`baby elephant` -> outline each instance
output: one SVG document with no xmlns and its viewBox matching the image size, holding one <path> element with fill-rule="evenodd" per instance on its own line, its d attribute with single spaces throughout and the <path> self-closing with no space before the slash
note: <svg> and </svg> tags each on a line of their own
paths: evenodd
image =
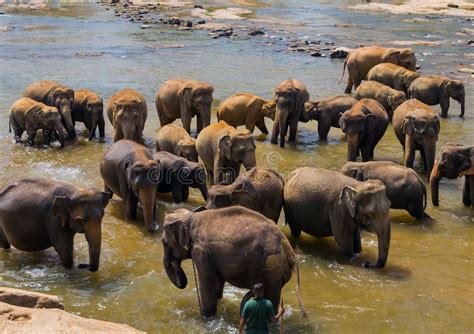
<svg viewBox="0 0 474 334">
<path fill-rule="evenodd" d="M 375 100 L 381 104 L 387 112 L 390 120 L 392 119 L 394 110 L 401 104 L 407 100 L 405 94 L 402 92 L 389 87 L 383 84 L 379 83 L 375 81 L 365 81 L 359 85 L 355 92 L 354 97 L 359 100 L 363 98 L 370 98 Z"/>
<path fill-rule="evenodd" d="M 217 112 L 217 116 L 218 120 L 223 120 L 232 126 L 236 127 L 244 125 L 252 134 L 256 126 L 263 134 L 269 134 L 268 130 L 265 125 L 264 117 L 270 118 L 271 120 L 275 120 L 276 105 L 274 101 L 270 100 L 266 100 L 256 95 L 249 93 L 234 94 L 222 102 Z"/>
<path fill-rule="evenodd" d="M 209 189 L 209 196 L 206 207 L 210 209 L 225 207 L 235 205 L 239 205 L 251 209 L 260 213 L 277 223 L 279 218 L 283 203 L 283 196 L 284 182 L 282 177 L 274 170 L 265 168 L 254 167 L 237 178 L 234 183 L 227 185 L 216 185 Z"/>
<path fill-rule="evenodd" d="M 365 181 L 371 179 L 376 179 L 382 181 L 386 188 L 386 194 L 391 203 L 391 209 L 403 209 L 407 211 L 415 218 L 421 219 L 430 217 L 423 211 L 426 209 L 427 199 L 426 188 L 420 176 L 413 170 L 389 161 L 372 161 L 363 163 L 353 162 L 348 162 L 342 168 L 341 172 L 345 175 L 349 176 L 359 181 Z"/>
<path fill-rule="evenodd" d="M 65 268 L 71 268 L 74 263 L 73 259 L 74 237 L 76 233 L 84 233 L 89 247 L 89 264 L 80 264 L 78 268 L 86 268 L 92 271 L 98 271 L 101 248 L 101 224 L 104 214 L 104 210 L 111 196 L 111 193 L 104 193 L 92 188 L 75 187 L 66 183 L 43 179 L 25 178 L 8 182 L 0 192 L 0 247 L 7 249 L 12 245 L 17 249 L 28 252 L 37 252 L 48 248 L 52 246 L 59 255 L 61 263 Z"/>
<path fill-rule="evenodd" d="M 168 124 L 158 130 L 155 138 L 156 150 L 159 151 L 164 151 L 172 153 L 177 156 L 182 157 L 192 162 L 198 162 L 198 154 L 196 148 L 196 140 L 190 136 L 188 132 L 183 128 L 173 124 Z"/>
<path fill-rule="evenodd" d="M 82 89 L 75 91 L 74 102 L 72 112 L 72 116 L 73 122 L 83 122 L 89 132 L 89 140 L 95 138 L 96 131 L 98 126 L 100 138 L 105 137 L 105 123 L 103 113 L 103 101 L 96 93 L 86 89 Z"/>
<path fill-rule="evenodd" d="M 393 63 L 382 63 L 373 67 L 369 72 L 367 76 L 367 80 L 376 81 L 380 83 L 388 86 L 399 91 L 404 92 L 407 96 L 408 90 L 412 82 L 420 76 L 420 74 Z"/>
<path fill-rule="evenodd" d="M 16 141 L 16 142 L 20 142 L 23 132 L 26 130 L 28 137 L 27 141 L 28 145 L 33 145 L 37 130 L 42 129 L 44 144 L 49 145 L 53 135 L 60 143 L 62 148 L 64 147 L 65 143 L 66 130 L 63 125 L 61 115 L 56 107 L 48 106 L 40 102 L 38 102 L 29 98 L 20 98 L 11 106 L 9 116 L 10 129 L 13 129 Z"/>
</svg>

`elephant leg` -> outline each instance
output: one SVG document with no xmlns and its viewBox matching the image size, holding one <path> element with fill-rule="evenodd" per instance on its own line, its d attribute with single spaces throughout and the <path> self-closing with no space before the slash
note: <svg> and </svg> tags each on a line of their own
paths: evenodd
<svg viewBox="0 0 474 334">
<path fill-rule="evenodd" d="M 52 134 L 50 130 L 47 130 L 43 129 L 43 145 L 48 146 L 50 145 L 51 141 Z"/>
<path fill-rule="evenodd" d="M 361 253 L 362 248 L 360 232 L 360 228 L 357 228 L 354 234 L 353 250 L 354 254 L 358 254 Z"/>
<path fill-rule="evenodd" d="M 246 127 L 252 134 L 255 129 L 256 123 L 256 122 L 247 118 L 245 124 Z"/>
<path fill-rule="evenodd" d="M 66 268 L 72 268 L 74 263 L 73 260 L 73 249 L 74 233 L 61 233 L 56 235 L 52 237 L 50 236 L 53 246 L 60 258 L 61 264 Z"/>
<path fill-rule="evenodd" d="M 247 292 L 242 299 L 240 305 L 240 315 L 242 315 L 244 307 L 247 301 L 251 299 L 254 295 L 252 291 L 253 290 L 251 290 Z"/>
<path fill-rule="evenodd" d="M 327 137 L 330 130 L 331 125 L 330 122 L 325 121 L 321 120 L 322 121 L 318 121 L 318 131 L 319 139 L 322 141 L 327 141 Z"/>
<path fill-rule="evenodd" d="M 183 196 L 183 185 L 179 183 L 177 183 L 173 185 L 171 190 L 172 194 L 173 200 L 175 203 L 181 203 L 184 201 Z"/>
<path fill-rule="evenodd" d="M 10 249 L 11 245 L 6 237 L 4 232 L 2 228 L 0 226 L 0 248 L 6 249 Z"/>
<path fill-rule="evenodd" d="M 365 162 L 370 161 L 372 157 L 371 154 L 371 148 L 369 144 L 365 143 L 361 145 L 360 144 L 360 149 L 362 161 Z"/>
<path fill-rule="evenodd" d="M 183 186 L 182 195 L 182 197 L 183 201 L 187 201 L 189 197 L 189 186 Z"/>
<path fill-rule="evenodd" d="M 110 198 L 112 198 L 113 194 L 113 192 L 104 182 L 104 192 L 109 193 L 111 194 Z"/>
<path fill-rule="evenodd" d="M 158 113 L 158 114 L 161 127 L 162 127 L 173 122 L 175 120 L 170 119 L 167 117 L 161 112 Z"/>
<path fill-rule="evenodd" d="M 271 140 L 272 145 L 273 144 L 277 144 L 278 143 L 278 139 L 280 131 L 279 122 L 276 120 L 273 125 Z"/>
<path fill-rule="evenodd" d="M 198 275 L 198 283 L 200 292 L 202 312 L 202 316 L 207 317 L 212 317 L 216 315 L 217 309 L 217 303 L 225 282 L 216 270 L 212 261 L 207 254 L 196 254 L 193 250 L 193 255 L 192 257 L 195 262 Z"/>
<path fill-rule="evenodd" d="M 336 229 L 333 227 L 340 225 L 349 223 L 344 221 L 336 220 L 334 224 L 330 224 L 333 228 L 333 233 L 336 240 L 342 252 L 345 256 L 352 257 L 354 254 L 354 246 L 355 234 L 358 228 L 354 229 L 348 227 L 350 226 L 340 226 Z"/>
<path fill-rule="evenodd" d="M 465 176 L 464 178 L 463 197 L 463 204 L 466 206 L 470 206 L 473 204 L 472 199 L 472 197 L 473 189 L 471 189 L 472 183 L 470 179 L 474 177 L 469 176 Z"/>
<path fill-rule="evenodd" d="M 126 206 L 126 219 L 129 220 L 135 220 L 137 217 L 137 213 L 138 199 L 133 193 L 129 193 L 126 198 L 125 202 Z"/>
<path fill-rule="evenodd" d="M 286 205 L 284 203 L 285 222 L 289 225 L 291 233 L 293 236 L 298 237 L 301 235 L 301 227 L 297 224 L 295 219 L 294 218 L 290 208 Z"/>
<path fill-rule="evenodd" d="M 279 287 L 275 285 L 266 283 L 268 284 L 265 284 L 264 297 L 265 298 L 271 301 L 273 308 L 275 314 L 277 314 L 280 300 L 281 296 L 281 286 Z"/>
<path fill-rule="evenodd" d="M 350 94 L 352 90 L 353 83 L 350 77 L 349 77 L 346 88 L 345 89 L 345 94 Z"/>
<path fill-rule="evenodd" d="M 201 115 L 199 114 L 197 114 L 196 119 L 197 133 L 199 133 L 204 127 L 204 123 Z"/>
<path fill-rule="evenodd" d="M 468 180 L 469 178 L 470 197 L 470 199 L 469 197 L 472 206 L 474 206 L 474 176 L 467 176 Z"/>
<path fill-rule="evenodd" d="M 289 137 L 288 141 L 290 142 L 294 142 L 296 139 L 298 124 L 298 119 L 294 120 L 295 119 L 291 120 L 289 125 L 290 129 Z"/>
<path fill-rule="evenodd" d="M 405 136 L 404 159 L 404 165 L 409 168 L 413 168 L 413 166 L 415 155 L 415 149 L 413 141 L 409 136 Z"/>
<path fill-rule="evenodd" d="M 189 115 L 183 115 L 182 113 L 181 118 L 183 126 L 184 129 L 189 133 L 190 133 L 191 127 L 191 116 Z"/>
<path fill-rule="evenodd" d="M 21 142 L 21 138 L 24 131 L 22 128 L 18 128 L 14 130 L 15 138 L 16 143 L 20 143 Z"/>
<path fill-rule="evenodd" d="M 32 129 L 28 130 L 27 131 L 28 136 L 27 141 L 27 145 L 32 146 L 34 145 L 34 139 L 36 135 L 36 130 Z"/>
<path fill-rule="evenodd" d="M 441 116 L 443 118 L 447 118 L 448 116 L 448 112 L 450 105 L 450 100 L 449 102 L 450 97 L 448 96 L 441 96 L 440 98 Z"/>
<path fill-rule="evenodd" d="M 426 173 L 428 167 L 427 160 L 426 161 L 426 156 L 424 148 L 421 148 L 420 151 L 421 159 L 423 163 L 423 169 Z"/>
<path fill-rule="evenodd" d="M 268 135 L 269 132 L 266 126 L 264 121 L 262 120 L 261 122 L 257 122 L 256 125 L 256 126 L 263 134 Z"/>
</svg>

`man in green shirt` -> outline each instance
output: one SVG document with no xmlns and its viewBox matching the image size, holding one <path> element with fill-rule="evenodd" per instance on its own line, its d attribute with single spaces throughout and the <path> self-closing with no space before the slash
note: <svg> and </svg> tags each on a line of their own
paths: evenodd
<svg viewBox="0 0 474 334">
<path fill-rule="evenodd" d="M 274 323 L 278 322 L 285 312 L 284 308 L 280 307 L 277 315 L 274 314 L 273 306 L 271 302 L 263 297 L 264 293 L 264 287 L 262 283 L 258 283 L 254 285 L 252 292 L 254 293 L 254 297 L 247 301 L 244 306 L 241 317 L 240 326 L 240 334 L 243 334 L 245 324 L 246 326 L 246 334 L 268 334 L 268 322 Z"/>
</svg>

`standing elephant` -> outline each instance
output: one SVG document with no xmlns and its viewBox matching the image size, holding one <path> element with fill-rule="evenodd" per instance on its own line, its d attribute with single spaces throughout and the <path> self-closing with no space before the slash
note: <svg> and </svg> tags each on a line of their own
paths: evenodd
<svg viewBox="0 0 474 334">
<path fill-rule="evenodd" d="M 107 107 L 107 115 L 114 129 L 114 142 L 124 139 L 132 140 L 139 143 L 143 142 L 142 134 L 147 117 L 147 106 L 145 98 L 141 94 L 134 90 L 129 88 L 126 88 L 116 93 L 108 100 Z"/>
<path fill-rule="evenodd" d="M 62 122 L 62 118 L 56 107 L 46 105 L 29 98 L 20 98 L 11 106 L 9 114 L 9 124 L 14 133 L 16 142 L 20 142 L 23 132 L 26 130 L 28 137 L 27 141 L 28 145 L 33 145 L 37 130 L 42 129 L 44 144 L 49 145 L 51 140 L 51 136 L 57 138 L 63 148 L 65 144 L 65 140 L 64 140 L 66 132 Z"/>
<path fill-rule="evenodd" d="M 474 146 L 467 146 L 448 144 L 443 148 L 439 157 L 435 164 L 430 177 L 430 181 L 432 200 L 433 206 L 439 206 L 439 183 L 443 177 L 450 179 L 455 179 L 462 176 L 465 176 L 463 191 L 463 204 L 467 206 L 474 206 Z"/>
<path fill-rule="evenodd" d="M 0 192 L 0 247 L 6 249 L 12 245 L 17 249 L 28 252 L 34 252 L 43 250 L 52 246 L 59 255 L 61 263 L 64 267 L 69 268 L 73 267 L 73 253 L 74 237 L 76 233 L 84 233 L 89 247 L 89 264 L 80 264 L 79 269 L 86 268 L 92 271 L 98 271 L 101 248 L 101 224 L 105 208 L 111 196 L 111 193 L 104 193 L 92 188 L 77 187 L 61 182 L 36 178 L 25 178 L 9 181 Z"/>
<path fill-rule="evenodd" d="M 76 135 L 72 117 L 72 108 L 74 101 L 74 91 L 66 86 L 64 86 L 52 81 L 41 80 L 43 81 L 38 81 L 31 84 L 26 88 L 22 95 L 24 97 L 30 98 L 36 101 L 41 102 L 47 105 L 56 107 L 61 114 L 63 123 L 68 133 L 68 139 L 73 139 Z"/>
<path fill-rule="evenodd" d="M 393 127 L 396 135 L 400 143 L 404 149 L 404 164 L 406 167 L 413 168 L 414 159 L 416 150 L 419 150 L 424 163 L 424 168 L 427 173 L 428 179 L 434 164 L 436 149 L 436 143 L 438 139 L 438 135 L 440 130 L 440 123 L 439 116 L 433 111 L 431 107 L 415 99 L 410 99 L 401 105 L 395 110 L 393 118 Z"/>
<path fill-rule="evenodd" d="M 83 122 L 89 132 L 89 140 L 95 138 L 96 131 L 98 126 L 100 139 L 101 138 L 105 137 L 105 122 L 103 114 L 103 100 L 95 92 L 85 89 L 76 90 L 72 111 L 72 117 L 73 123 L 78 122 Z"/>
<path fill-rule="evenodd" d="M 409 70 L 402 66 L 397 65 L 392 63 L 382 63 L 375 66 L 368 72 L 367 79 L 371 81 L 376 81 L 380 83 L 388 86 L 392 88 L 404 92 L 407 96 L 409 87 L 414 80 L 420 77 L 420 74 L 415 71 Z"/>
<path fill-rule="evenodd" d="M 356 161 L 360 151 L 362 157 L 362 161 L 368 161 L 374 158 L 374 148 L 383 136 L 389 123 L 389 119 L 387 113 L 382 106 L 376 101 L 372 99 L 363 98 L 354 105 L 351 109 L 344 112 L 340 118 L 339 123 L 342 131 L 346 134 L 348 145 L 348 153 L 347 157 L 348 161 Z"/>
<path fill-rule="evenodd" d="M 390 120 L 392 119 L 394 110 L 401 104 L 407 100 L 406 95 L 402 92 L 394 89 L 390 87 L 375 81 L 366 81 L 359 85 L 355 92 L 354 97 L 359 100 L 363 98 L 368 98 L 373 99 L 380 103 L 384 108 L 387 112 Z"/>
<path fill-rule="evenodd" d="M 141 204 L 146 228 L 151 234 L 159 228 L 155 221 L 155 207 L 156 189 L 160 176 L 160 164 L 153 159 L 153 155 L 151 150 L 135 142 L 123 139 L 113 144 L 109 150 L 105 152 L 100 167 L 100 171 L 104 184 L 104 188 L 106 192 L 110 192 L 122 198 L 125 203 L 126 211 L 126 218 L 129 220 L 137 218 L 137 213 L 138 201 Z"/>
<path fill-rule="evenodd" d="M 390 200 L 392 209 L 403 209 L 407 211 L 415 218 L 422 219 L 430 217 L 423 212 L 426 209 L 427 199 L 426 187 L 418 174 L 413 170 L 390 161 L 371 161 L 369 162 L 347 162 L 342 168 L 341 172 L 345 175 L 353 178 L 359 181 L 364 181 L 372 179 L 376 179 L 381 181 L 385 184 L 387 198 Z"/>
<path fill-rule="evenodd" d="M 274 101 L 270 100 L 266 100 L 256 95 L 249 93 L 234 94 L 222 102 L 217 112 L 217 116 L 218 120 L 223 120 L 230 125 L 236 127 L 244 125 L 252 134 L 256 126 L 264 135 L 269 133 L 264 120 L 265 117 L 269 118 L 273 121 L 275 119 L 276 105 Z"/>
<path fill-rule="evenodd" d="M 223 182 L 229 183 L 233 183 L 240 173 L 241 163 L 247 170 L 256 166 L 256 161 L 255 152 L 256 146 L 249 130 L 237 130 L 223 121 L 220 121 L 207 127 L 198 135 L 196 142 L 196 147 L 198 154 L 204 165 L 209 175 L 216 185 Z"/>
<path fill-rule="evenodd" d="M 347 67 L 349 77 L 345 93 L 349 94 L 352 90 L 352 85 L 356 88 L 360 85 L 361 81 L 366 79 L 369 71 L 376 65 L 383 63 L 391 63 L 399 65 L 412 71 L 416 71 L 416 58 L 412 49 L 407 48 L 403 49 L 397 48 L 388 48 L 377 46 L 370 46 L 366 47 L 363 47 L 352 50 L 345 60 L 343 72 L 341 79 L 344 77 L 345 68 Z"/>
<path fill-rule="evenodd" d="M 168 124 L 158 130 L 155 138 L 156 150 L 159 151 L 164 151 L 172 153 L 177 156 L 182 157 L 190 161 L 194 162 L 198 162 L 198 156 L 196 148 L 196 140 L 190 136 L 188 132 L 183 128 L 179 126 L 172 124 Z"/>
<path fill-rule="evenodd" d="M 181 262 L 186 259 L 192 259 L 196 268 L 202 317 L 213 317 L 216 313 L 218 300 L 223 297 L 223 290 L 225 282 L 242 289 L 251 289 L 256 282 L 263 283 L 265 287 L 264 297 L 272 302 L 274 309 L 279 305 L 282 287 L 291 279 L 292 273 L 296 274 L 296 291 L 302 313 L 304 312 L 300 291 L 298 263 L 295 253 L 286 237 L 273 222 L 262 215 L 243 207 L 235 206 L 227 208 L 194 212 L 184 209 L 180 209 L 173 213 L 166 215 L 164 220 L 162 240 L 164 249 L 163 258 L 163 265 L 170 280 L 177 288 L 184 289 L 187 285 L 187 278 L 181 266 Z"/>
<path fill-rule="evenodd" d="M 357 103 L 357 100 L 348 95 L 340 95 L 314 102 L 310 101 L 305 103 L 305 111 L 301 121 L 306 122 L 312 119 L 318 121 L 318 133 L 320 140 L 326 141 L 331 127 L 340 128 L 339 121 L 341 114 L 350 109 Z"/>
<path fill-rule="evenodd" d="M 216 185 L 209 189 L 209 195 L 206 207 L 210 209 L 220 208 L 235 205 L 239 205 L 258 212 L 277 223 L 280 215 L 283 204 L 283 198 L 284 180 L 277 172 L 271 169 L 255 167 L 242 174 L 231 185 Z"/>
<path fill-rule="evenodd" d="M 302 231 L 317 237 L 323 237 L 334 236 L 344 255 L 351 257 L 356 253 L 361 253 L 360 227 L 375 231 L 378 239 L 378 259 L 376 265 L 363 264 L 367 268 L 383 268 L 387 261 L 390 243 L 390 225 L 389 216 L 390 202 L 386 195 L 386 188 L 380 180 L 371 180 L 360 182 L 337 172 L 318 168 L 303 167 L 295 170 L 291 173 L 285 185 L 284 192 L 284 207 L 286 220 L 294 236 L 299 236 Z"/>
<path fill-rule="evenodd" d="M 157 188 L 157 193 L 172 193 L 173 201 L 176 203 L 180 203 L 186 201 L 189 195 L 189 187 L 195 188 L 199 189 L 204 199 L 207 200 L 208 196 L 205 168 L 198 164 L 176 156 L 168 152 L 157 152 L 153 154 L 153 159 L 159 163 L 161 167 L 161 176 Z"/>
<path fill-rule="evenodd" d="M 409 97 L 417 99 L 424 103 L 431 106 L 440 104 L 441 110 L 441 118 L 447 118 L 450 104 L 450 97 L 459 102 L 461 106 L 461 113 L 459 117 L 463 117 L 465 110 L 465 92 L 464 83 L 459 80 L 452 80 L 448 78 L 439 76 L 429 76 L 425 77 L 420 77 L 413 81 L 409 88 Z"/>
<path fill-rule="evenodd" d="M 296 140 L 297 127 L 305 107 L 305 103 L 309 100 L 309 94 L 304 84 L 297 80 L 293 79 L 288 79 L 279 84 L 276 88 L 274 94 L 274 100 L 276 104 L 276 114 L 271 137 L 271 143 L 276 144 L 278 143 L 278 136 L 280 139 L 280 147 L 284 147 L 288 126 L 290 130 L 288 141 L 292 142 Z"/>
<path fill-rule="evenodd" d="M 176 79 L 166 81 L 160 88 L 156 95 L 156 106 L 161 126 L 172 123 L 176 119 L 181 118 L 182 123 L 185 130 L 190 134 L 191 122 L 192 117 L 197 116 L 197 134 L 204 128 L 210 125 L 211 111 L 211 106 L 213 99 L 213 95 L 214 88 L 209 84 L 193 80 Z"/>
</svg>

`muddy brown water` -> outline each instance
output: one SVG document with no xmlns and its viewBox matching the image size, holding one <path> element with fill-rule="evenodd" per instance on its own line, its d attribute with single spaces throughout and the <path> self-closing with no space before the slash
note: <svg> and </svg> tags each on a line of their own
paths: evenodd
<svg viewBox="0 0 474 334">
<path fill-rule="evenodd" d="M 28 83 L 40 79 L 53 79 L 77 88 L 93 89 L 106 99 L 115 91 L 128 86 L 143 92 L 148 101 L 149 117 L 145 129 L 146 142 L 151 146 L 153 136 L 159 125 L 153 101 L 154 93 L 164 80 L 177 77 L 190 77 L 212 83 L 215 87 L 216 107 L 219 101 L 236 92 L 250 91 L 268 98 L 277 83 L 289 77 L 298 78 L 307 85 L 313 100 L 343 92 L 344 85 L 337 85 L 342 69 L 342 61 L 286 52 L 286 41 L 278 38 L 310 38 L 350 46 L 408 40 L 443 41 L 436 47 L 414 45 L 422 73 L 448 75 L 465 80 L 467 96 L 466 118 L 459 120 L 459 105 L 453 101 L 449 119 L 442 120 L 439 146 L 447 142 L 474 144 L 472 78 L 456 72 L 457 65 L 472 63 L 472 49 L 466 43 L 470 36 L 457 34 L 463 28 L 471 28 L 472 24 L 462 19 L 432 19 L 426 22 L 411 22 L 412 16 L 392 16 L 348 11 L 345 7 L 358 1 L 247 1 L 254 12 L 249 18 L 258 21 L 238 20 L 237 24 L 263 26 L 273 38 L 210 39 L 205 32 L 178 31 L 162 25 L 145 31 L 95 4 L 55 6 L 54 15 L 46 16 L 47 11 L 17 11 L 0 15 L 0 26 L 15 26 L 13 30 L 0 33 L 0 184 L 23 176 L 37 176 L 66 181 L 81 186 L 102 187 L 98 166 L 103 153 L 112 143 L 110 126 L 107 121 L 106 140 L 88 142 L 82 124 L 76 124 L 80 139 L 62 150 L 30 148 L 15 144 L 8 130 L 7 110 Z M 474 327 L 474 225 L 472 211 L 461 204 L 462 180 L 442 181 L 440 192 L 441 207 L 433 208 L 429 202 L 427 211 L 435 220 L 430 223 L 417 221 L 401 210 L 391 211 L 392 239 L 387 267 L 381 270 L 362 269 L 364 260 L 374 261 L 377 255 L 376 237 L 365 232 L 362 238 L 363 254 L 352 259 L 343 258 L 332 238 L 317 239 L 304 234 L 299 240 L 292 238 L 282 216 L 278 225 L 290 239 L 299 257 L 303 298 L 309 317 L 299 315 L 293 280 L 282 290 L 286 309 L 283 326 L 287 332 L 329 332 L 340 333 L 363 332 L 471 332 Z M 54 250 L 28 254 L 16 250 L 0 251 L 0 285 L 58 294 L 68 310 L 83 316 L 125 323 L 149 332 L 237 332 L 239 317 L 239 302 L 245 291 L 227 285 L 215 320 L 208 322 L 201 321 L 190 260 L 183 263 L 190 284 L 183 290 L 175 289 L 163 271 L 160 232 L 153 236 L 147 233 L 142 222 L 126 222 L 120 199 L 113 199 L 107 208 L 103 224 L 102 256 L 99 271 L 64 270 Z M 316 166 L 338 170 L 346 160 L 346 145 L 339 129 L 331 130 L 328 143 L 319 143 L 315 122 L 300 125 L 296 143 L 281 149 L 271 144 L 256 131 L 258 164 L 276 169 L 286 176 L 298 166 Z M 375 154 L 377 160 L 401 161 L 402 151 L 390 125 Z M 203 204 L 199 194 L 193 191 L 188 204 L 174 205 L 167 196 L 160 197 L 157 202 L 159 223 L 166 213 L 183 206 L 190 208 Z M 75 263 L 87 261 L 87 246 L 83 235 L 76 235 Z M 205 5 L 220 8 L 236 4 L 224 1 L 207 1 Z M 183 48 L 158 48 L 149 46 L 181 44 Z M 335 28 L 336 24 L 353 24 L 352 28 Z M 422 172 L 417 159 L 416 171 Z"/>
</svg>

